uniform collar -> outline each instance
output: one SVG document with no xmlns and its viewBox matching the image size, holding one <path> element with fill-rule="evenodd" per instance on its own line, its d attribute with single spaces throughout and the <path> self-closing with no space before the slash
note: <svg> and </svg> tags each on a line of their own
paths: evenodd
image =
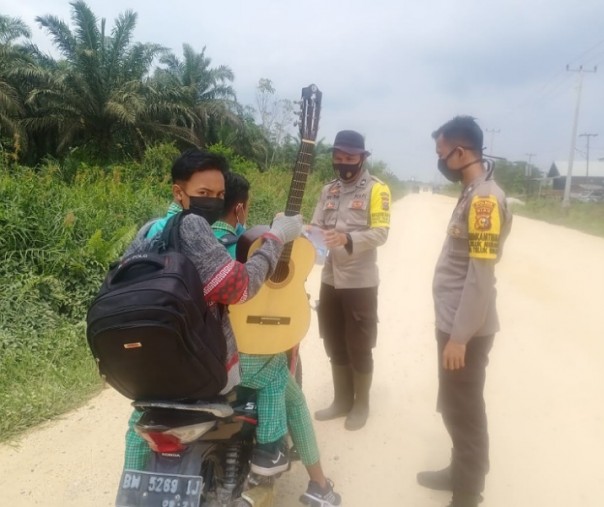
<svg viewBox="0 0 604 507">
<path fill-rule="evenodd" d="M 489 177 L 489 173 L 485 170 L 483 173 L 470 182 L 467 186 L 463 188 L 462 192 L 461 197 L 462 198 L 468 195 L 477 187 L 482 183 Z"/>
<path fill-rule="evenodd" d="M 233 234 L 236 234 L 236 228 L 226 222 L 218 220 L 218 221 L 214 222 L 211 227 L 215 230 L 224 230 Z"/>
<path fill-rule="evenodd" d="M 353 188 L 362 188 L 366 187 L 370 177 L 369 173 L 367 169 L 363 169 L 358 178 L 358 179 L 351 183 L 346 182 L 340 179 L 338 180 L 343 189 L 349 190 Z"/>
<path fill-rule="evenodd" d="M 166 216 L 170 217 L 182 211 L 184 211 L 183 210 L 182 206 L 178 203 L 173 201 L 168 208 Z"/>
</svg>

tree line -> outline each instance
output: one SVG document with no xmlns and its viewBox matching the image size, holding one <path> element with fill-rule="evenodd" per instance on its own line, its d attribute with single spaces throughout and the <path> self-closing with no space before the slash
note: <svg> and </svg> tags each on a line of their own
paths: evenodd
<svg viewBox="0 0 604 507">
<path fill-rule="evenodd" d="M 133 35 L 138 18 L 136 13 L 129 10 L 119 14 L 110 28 L 104 19 L 99 19 L 83 0 L 71 2 L 71 26 L 54 15 L 37 16 L 36 22 L 49 36 L 60 57 L 56 59 L 40 50 L 31 40 L 31 30 L 21 19 L 0 15 L 0 144 L 5 157 L 26 165 L 35 165 L 49 157 L 61 159 L 77 151 L 79 159 L 102 164 L 126 160 L 141 160 L 146 149 L 150 146 L 166 142 L 173 143 L 180 148 L 192 145 L 202 147 L 217 144 L 228 146 L 238 155 L 256 162 L 262 170 L 278 162 L 291 162 L 297 151 L 297 140 L 287 131 L 295 119 L 294 102 L 278 99 L 270 79 L 260 79 L 257 88 L 257 110 L 238 103 L 233 86 L 235 75 L 229 65 L 213 65 L 204 47 L 200 52 L 185 42 L 180 55 L 158 44 L 136 42 Z M 319 154 L 327 148 L 322 144 L 318 148 Z"/>
</svg>

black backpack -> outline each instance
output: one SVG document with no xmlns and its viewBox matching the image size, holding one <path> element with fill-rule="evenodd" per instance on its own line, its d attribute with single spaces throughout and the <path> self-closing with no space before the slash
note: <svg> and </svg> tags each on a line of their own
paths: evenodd
<svg viewBox="0 0 604 507">
<path fill-rule="evenodd" d="M 89 309 L 87 317 L 87 341 L 98 365 L 101 376 L 113 387 L 126 397 L 136 400 L 193 400 L 214 397 L 226 384 L 226 343 L 220 322 L 207 307 L 200 278 L 194 264 L 180 252 L 180 224 L 186 212 L 182 212 L 169 219 L 159 238 L 154 238 L 150 252 L 130 255 L 111 268 L 98 294 Z"/>
</svg>

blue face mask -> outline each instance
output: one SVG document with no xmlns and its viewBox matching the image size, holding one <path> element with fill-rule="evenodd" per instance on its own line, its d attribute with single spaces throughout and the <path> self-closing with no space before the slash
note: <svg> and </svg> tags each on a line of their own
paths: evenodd
<svg viewBox="0 0 604 507">
<path fill-rule="evenodd" d="M 235 228 L 235 234 L 238 238 L 239 237 L 245 233 L 246 229 L 244 225 L 238 222 Z"/>
</svg>

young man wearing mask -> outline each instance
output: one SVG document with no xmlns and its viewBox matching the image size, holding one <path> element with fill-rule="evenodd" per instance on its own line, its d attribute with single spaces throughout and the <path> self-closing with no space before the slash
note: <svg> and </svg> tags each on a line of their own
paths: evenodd
<svg viewBox="0 0 604 507">
<path fill-rule="evenodd" d="M 501 257 L 504 242 L 510 230 L 512 217 L 507 207 L 504 193 L 492 178 L 492 167 L 485 165 L 482 154 L 483 132 L 471 116 L 458 116 L 446 123 L 433 133 L 438 157 L 438 169 L 449 181 L 462 183 L 461 195 L 451 217 L 442 251 L 436 265 L 433 283 L 433 293 L 436 316 L 436 333 L 438 357 L 439 386 L 437 406 L 453 444 L 450 466 L 437 472 L 420 472 L 417 477 L 419 484 L 432 489 L 453 491 L 450 507 L 478 507 L 485 484 L 485 477 L 489 469 L 489 444 L 485 403 L 483 394 L 489 353 L 499 326 L 495 304 L 495 265 Z"/>
<path fill-rule="evenodd" d="M 275 268 L 284 245 L 300 235 L 302 227 L 302 216 L 287 217 L 281 214 L 275 218 L 269 232 L 264 235 L 262 246 L 243 264 L 232 259 L 216 238 L 210 226 L 224 213 L 225 177 L 229 172 L 228 164 L 222 156 L 195 149 L 189 149 L 182 153 L 172 166 L 172 187 L 173 201 L 165 217 L 143 226 L 124 255 L 143 253 L 149 249 L 153 240 L 162 230 L 170 217 L 185 209 L 192 212 L 183 218 L 180 228 L 181 250 L 196 266 L 203 286 L 205 299 L 208 306 L 221 321 L 227 347 L 227 360 L 225 365 L 228 375 L 227 383 L 220 394 L 226 394 L 240 382 L 239 359 L 235 340 L 227 312 L 219 312 L 219 305 L 241 304 L 255 295 Z M 288 468 L 288 458 L 281 452 L 280 443 L 287 430 L 284 410 L 272 420 L 259 420 L 259 424 L 267 427 L 265 434 L 269 444 L 268 460 L 263 455 L 264 475 L 272 475 Z M 134 425 L 140 417 L 140 413 L 135 411 L 130 420 L 126 440 L 125 468 L 138 470 L 145 466 L 150 451 L 145 441 L 134 432 Z M 274 389 L 268 378 L 266 384 L 254 386 L 261 391 Z M 287 366 L 284 362 L 283 368 L 287 373 Z"/>
<path fill-rule="evenodd" d="M 331 365 L 334 388 L 334 401 L 328 408 L 315 412 L 315 419 L 322 421 L 346 416 L 345 429 L 358 430 L 365 425 L 369 412 L 369 395 L 373 373 L 372 351 L 377 339 L 377 308 L 379 279 L 377 263 L 377 248 L 386 242 L 389 230 L 391 197 L 388 186 L 370 174 L 365 164 L 368 155 L 362 134 L 351 130 L 337 132 L 332 151 L 332 164 L 338 178 L 324 186 L 311 222 L 322 231 L 325 244 L 329 251 L 323 268 L 318 311 L 319 329 Z"/>
<path fill-rule="evenodd" d="M 341 496 L 334 490 L 332 481 L 325 476 L 321 464 L 318 446 L 306 400 L 300 387 L 287 368 L 287 353 L 271 355 L 253 355 L 240 353 L 242 385 L 253 388 L 257 385 L 271 384 L 270 398 L 266 398 L 263 408 L 258 402 L 259 418 L 274 418 L 274 413 L 285 412 L 290 434 L 300 458 L 306 469 L 310 480 L 307 488 L 300 499 L 303 503 L 311 505 L 316 504 L 322 507 L 333 507 L 341 505 Z M 225 178 L 225 190 L 224 213 L 212 226 L 213 232 L 234 259 L 236 254 L 237 239 L 244 233 L 249 209 L 249 196 L 250 184 L 244 176 L 230 171 Z M 252 471 L 257 471 L 258 465 L 262 466 L 268 461 L 261 448 L 256 454 L 256 463 L 252 462 Z"/>
</svg>

